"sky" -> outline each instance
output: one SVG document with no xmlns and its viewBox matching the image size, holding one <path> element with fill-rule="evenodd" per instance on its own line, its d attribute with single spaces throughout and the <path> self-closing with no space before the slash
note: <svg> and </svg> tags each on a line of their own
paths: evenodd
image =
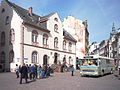
<svg viewBox="0 0 120 90">
<path fill-rule="evenodd" d="M 70 15 L 83 21 L 87 20 L 88 22 L 89 42 L 90 45 L 93 42 L 97 42 L 99 43 L 103 40 L 105 40 L 109 39 L 110 33 L 112 31 L 112 27 L 113 23 L 114 22 L 116 30 L 117 32 L 119 27 L 120 29 L 120 0 L 8 0 L 11 2 L 28 10 L 29 7 L 33 7 L 33 13 L 38 14 L 36 15 L 42 16 L 55 12 L 57 12 L 62 22 L 63 20 L 64 22 L 64 18 L 67 18 L 69 14 Z M 1 0 L 0 1 L 1 3 Z"/>
</svg>

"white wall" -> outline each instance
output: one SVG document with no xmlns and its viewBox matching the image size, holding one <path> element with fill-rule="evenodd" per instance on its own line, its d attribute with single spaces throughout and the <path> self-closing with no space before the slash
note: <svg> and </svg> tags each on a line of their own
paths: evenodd
<svg viewBox="0 0 120 90">
<path fill-rule="evenodd" d="M 17 63 L 19 64 L 19 62 L 17 62 L 16 58 L 20 57 L 20 42 L 21 36 L 20 38 L 21 32 L 20 34 L 21 28 L 21 26 L 22 20 L 12 8 L 4 1 L 2 1 L 0 9 L 0 20 L 1 18 L 0 23 L 1 30 L 0 28 L 0 34 L 3 30 L 5 33 L 5 40 L 6 38 L 5 42 L 5 46 L 3 47 L 1 47 L 0 52 L 3 51 L 5 52 L 6 56 L 6 69 L 8 69 L 10 64 L 10 68 L 13 68 L 15 67 L 15 64 L 13 66 L 13 63 L 9 64 L 9 53 L 12 49 L 14 52 L 14 63 Z M 10 29 L 14 29 L 15 33 L 15 40 L 13 45 L 11 45 L 9 44 L 10 34 Z M 7 16 L 9 16 L 9 24 L 6 25 L 5 22 Z M 6 12 L 1 13 L 1 11 L 4 7 L 5 11 Z"/>
</svg>

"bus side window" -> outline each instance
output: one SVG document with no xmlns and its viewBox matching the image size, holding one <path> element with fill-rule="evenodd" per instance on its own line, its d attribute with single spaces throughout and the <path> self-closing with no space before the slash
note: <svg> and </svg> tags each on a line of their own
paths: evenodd
<svg viewBox="0 0 120 90">
<path fill-rule="evenodd" d="M 106 64 L 110 64 L 110 60 L 106 59 Z"/>
<path fill-rule="evenodd" d="M 101 60 L 98 60 L 98 64 L 100 67 L 101 63 Z"/>
<path fill-rule="evenodd" d="M 93 64 L 94 62 L 94 66 L 95 64 L 97 67 L 98 64 L 96 60 L 94 60 Z"/>
</svg>

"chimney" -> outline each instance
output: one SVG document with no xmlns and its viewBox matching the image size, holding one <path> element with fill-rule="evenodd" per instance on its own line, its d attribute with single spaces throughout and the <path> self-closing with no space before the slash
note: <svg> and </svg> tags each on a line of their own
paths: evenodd
<svg viewBox="0 0 120 90">
<path fill-rule="evenodd" d="M 86 19 L 83 24 L 84 24 L 86 29 L 88 26 L 87 21 Z"/>
<path fill-rule="evenodd" d="M 32 7 L 30 7 L 29 10 L 29 14 L 32 15 Z"/>
</svg>

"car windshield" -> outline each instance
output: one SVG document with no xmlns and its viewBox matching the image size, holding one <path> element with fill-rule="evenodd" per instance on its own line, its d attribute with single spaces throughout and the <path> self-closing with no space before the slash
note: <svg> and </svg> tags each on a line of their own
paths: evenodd
<svg viewBox="0 0 120 90">
<path fill-rule="evenodd" d="M 85 59 L 83 62 L 83 66 L 97 66 L 98 64 L 96 59 Z"/>
</svg>

